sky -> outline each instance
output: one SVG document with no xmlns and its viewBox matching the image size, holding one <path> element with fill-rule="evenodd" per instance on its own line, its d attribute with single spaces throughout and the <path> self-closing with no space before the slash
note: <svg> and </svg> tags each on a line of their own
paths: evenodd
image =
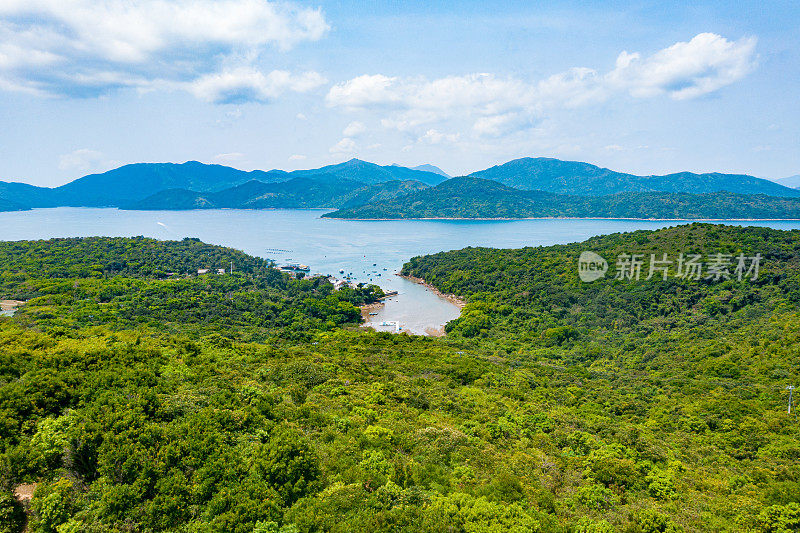
<svg viewBox="0 0 800 533">
<path fill-rule="evenodd" d="M 129 163 L 203 161 L 249 170 L 312 168 L 358 158 L 382 164 L 435 164 L 452 175 L 461 175 L 521 157 L 556 157 L 644 175 L 682 171 L 743 173 L 773 179 L 800 174 L 800 3 L 793 1 L 559 1 L 353 1 L 275 2 L 263 0 L 0 0 L 0 180 L 53 186 Z"/>
</svg>

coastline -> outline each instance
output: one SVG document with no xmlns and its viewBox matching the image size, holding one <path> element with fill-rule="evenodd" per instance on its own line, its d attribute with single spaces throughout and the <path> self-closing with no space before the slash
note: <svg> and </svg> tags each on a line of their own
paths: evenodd
<svg viewBox="0 0 800 533">
<path fill-rule="evenodd" d="M 461 310 L 466 306 L 467 301 L 453 294 L 443 293 L 440 290 L 428 283 L 422 278 L 397 273 L 396 275 L 409 281 L 423 286 L 441 298 L 446 300 L 455 305 Z"/>
<path fill-rule="evenodd" d="M 681 222 L 718 222 L 722 221 L 761 222 L 800 221 L 800 218 L 644 218 L 622 217 L 413 217 L 391 218 L 361 218 L 339 217 L 320 217 L 335 220 L 372 221 L 402 221 L 406 220 L 447 221 L 507 221 L 530 220 L 610 220 L 633 221 L 649 221 L 656 222 L 660 221 Z"/>
<path fill-rule="evenodd" d="M 381 301 L 373 303 L 358 306 L 361 312 L 362 319 L 365 323 L 370 321 L 369 313 L 382 308 L 385 304 Z M 363 323 L 361 326 L 363 327 Z"/>
<path fill-rule="evenodd" d="M 797 222 L 800 218 L 681 218 L 650 218 L 628 217 L 529 217 L 385 217 L 381 218 L 343 217 L 321 216 L 320 219 L 351 221 L 416 221 L 420 220 L 427 221 L 511 221 L 534 220 L 612 220 L 623 221 L 708 222 Z M 333 208 L 317 207 L 276 207 L 254 208 L 224 208 L 216 207 L 212 208 L 168 209 L 124 209 L 113 206 L 57 206 L 55 207 L 34 207 L 18 210 L 0 211 L 0 213 L 16 213 L 43 210 L 50 210 L 66 208 L 75 209 L 114 209 L 120 211 L 147 212 L 230 211 L 333 211 Z"/>
</svg>

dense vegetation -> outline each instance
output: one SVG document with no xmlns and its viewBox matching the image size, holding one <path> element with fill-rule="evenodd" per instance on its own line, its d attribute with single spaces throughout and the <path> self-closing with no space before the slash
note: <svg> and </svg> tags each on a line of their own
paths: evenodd
<svg viewBox="0 0 800 533">
<path fill-rule="evenodd" d="M 651 232 L 645 231 L 594 238 L 579 244 L 515 250 L 474 248 L 414 258 L 404 266 L 404 274 L 422 277 L 441 290 L 469 299 L 460 318 L 448 324 L 449 334 L 502 348 L 521 360 L 561 366 L 565 372 L 584 376 L 572 402 L 573 428 L 586 438 L 600 439 L 591 446 L 569 452 L 583 458 L 585 480 L 610 488 L 630 503 L 648 495 L 682 519 L 688 529 L 758 529 L 757 513 L 785 516 L 790 530 L 800 527 L 800 450 L 796 417 L 785 416 L 786 386 L 800 378 L 797 328 L 800 278 L 800 232 L 694 224 Z M 680 253 L 702 253 L 707 260 L 717 254 L 763 256 L 758 278 L 739 281 L 730 265 L 731 279 L 683 279 L 658 273 L 649 281 L 646 261 L 640 280 L 615 280 L 615 260 L 620 254 L 669 255 L 675 268 Z M 577 258 L 585 250 L 597 252 L 612 265 L 606 277 L 588 284 L 579 280 Z M 613 471 L 591 472 L 599 457 Z M 680 461 L 681 473 L 669 469 Z M 665 489 L 660 474 L 670 478 Z"/>
<path fill-rule="evenodd" d="M 392 199 L 372 202 L 364 205 L 341 209 L 323 216 L 334 218 L 380 219 L 443 218 L 533 218 L 556 217 L 597 218 L 711 219 L 800 219 L 800 198 L 772 197 L 759 194 L 736 194 L 728 192 L 719 192 L 698 194 L 660 192 L 632 192 L 598 196 L 580 196 L 514 189 L 493 181 L 472 177 L 452 178 L 437 186 Z"/>
<path fill-rule="evenodd" d="M 194 239 L 166 242 L 141 237 L 133 239 L 115 238 L 78 238 L 0 243 L 0 297 L 28 301 L 17 319 L 31 325 L 73 329 L 94 325 L 105 325 L 120 328 L 143 326 L 159 327 L 181 332 L 193 331 L 216 332 L 240 338 L 263 338 L 279 331 L 285 336 L 306 337 L 311 330 L 328 329 L 361 321 L 358 305 L 375 301 L 383 293 L 375 286 L 335 291 L 326 278 L 295 280 L 273 268 L 269 262 L 231 249 L 206 244 Z M 210 269 L 209 275 L 195 275 L 200 269 Z M 218 268 L 225 269 L 226 275 L 216 275 Z"/>
<path fill-rule="evenodd" d="M 333 208 L 354 206 L 372 202 L 388 200 L 427 188 L 427 184 L 412 180 L 402 181 L 394 180 L 372 185 L 366 185 L 362 182 L 345 179 L 324 180 L 317 178 L 308 178 L 302 177 L 279 183 L 264 183 L 254 180 L 239 186 L 214 193 L 201 193 L 180 189 L 171 189 L 160 192 L 136 203 L 124 206 L 128 209 L 149 210 L 159 210 L 231 208 L 250 209 L 277 208 Z"/>
<path fill-rule="evenodd" d="M 689 172 L 682 172 L 665 175 L 641 176 L 619 172 L 586 163 L 539 157 L 518 159 L 480 171 L 471 173 L 472 176 L 495 181 L 514 188 L 525 190 L 539 190 L 553 193 L 583 195 L 606 195 L 630 192 L 661 192 L 698 194 L 725 191 L 742 194 L 763 194 L 771 196 L 800 197 L 800 191 L 766 180 L 747 175 L 712 173 L 697 174 Z"/>
<path fill-rule="evenodd" d="M 88 175 L 56 188 L 37 187 L 21 183 L 0 182 L 0 211 L 42 207 L 73 206 L 98 207 L 109 206 L 129 209 L 298 208 L 326 207 L 345 208 L 372 203 L 358 217 L 365 218 L 472 217 L 600 216 L 628 216 L 638 218 L 689 218 L 776 217 L 785 207 L 797 213 L 797 204 L 759 197 L 691 196 L 696 194 L 727 192 L 736 194 L 799 198 L 800 191 L 766 180 L 745 175 L 677 173 L 663 176 L 637 176 L 613 171 L 585 163 L 545 158 L 523 158 L 473 173 L 473 177 L 492 180 L 492 186 L 482 193 L 473 187 L 474 196 L 467 195 L 467 205 L 458 210 L 437 203 L 442 191 L 433 191 L 414 200 L 415 206 L 393 203 L 386 207 L 383 203 L 443 182 L 447 177 L 439 174 L 440 170 L 429 165 L 411 168 L 394 165 L 382 166 L 356 159 L 315 169 L 287 171 L 277 170 L 247 172 L 220 165 L 207 165 L 192 160 L 183 164 L 161 163 L 143 163 L 127 165 L 99 174 Z M 646 192 L 675 193 L 650 196 L 620 196 L 593 203 L 572 197 L 552 197 L 543 193 L 582 196 L 598 196 Z M 516 189 L 535 193 L 502 194 L 497 183 Z M 448 190 L 465 187 L 463 180 L 457 180 Z M 349 211 L 340 215 L 351 219 L 355 216 Z M 632 210 L 621 209 L 629 203 L 636 205 Z M 749 205 L 743 208 L 738 203 L 743 200 Z"/>
<path fill-rule="evenodd" d="M 253 335 L 245 322 L 233 333 L 214 308 L 205 329 L 158 316 L 148 321 L 85 322 L 80 291 L 57 292 L 62 323 L 36 313 L 47 287 L 58 284 L 175 283 L 164 274 L 236 261 L 254 291 L 273 290 L 288 311 L 307 317 L 307 299 L 343 298 L 272 273 L 261 260 L 191 240 L 165 244 L 147 239 L 83 239 L 3 244 L 1 269 L 5 296 L 33 298 L 15 317 L 0 320 L 0 486 L 0 528 L 17 532 L 26 518 L 10 493 L 20 482 L 37 483 L 28 511 L 30 532 L 153 531 L 314 532 L 318 531 L 561 532 L 791 531 L 800 528 L 800 448 L 797 417 L 787 416 L 785 386 L 797 381 L 800 358 L 800 232 L 698 224 L 600 237 L 581 244 L 514 250 L 468 249 L 412 259 L 403 270 L 469 300 L 461 318 L 448 325 L 449 336 L 437 339 L 351 330 L 309 321 L 302 336 L 285 335 L 286 325 L 259 323 Z M 762 268 L 756 280 L 612 279 L 617 254 L 763 254 Z M 613 265 L 606 279 L 581 284 L 577 275 L 577 256 L 592 249 Z M 348 298 L 369 298 L 367 289 Z M 292 298 L 292 289 L 308 297 Z"/>
</svg>

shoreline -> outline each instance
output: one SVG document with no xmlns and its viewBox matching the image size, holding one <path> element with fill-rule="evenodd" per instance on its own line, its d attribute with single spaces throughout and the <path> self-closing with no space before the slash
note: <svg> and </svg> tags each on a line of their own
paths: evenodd
<svg viewBox="0 0 800 533">
<path fill-rule="evenodd" d="M 366 322 L 370 322 L 369 313 L 375 310 L 380 309 L 385 305 L 382 301 L 358 306 L 361 312 L 362 320 Z M 363 327 L 363 323 L 361 326 Z"/>
<path fill-rule="evenodd" d="M 800 221 L 800 218 L 739 218 L 735 217 L 723 218 L 655 218 L 627 217 L 563 217 L 559 216 L 539 217 L 384 217 L 380 218 L 342 217 L 321 216 L 320 219 L 362 221 L 414 221 L 418 220 L 431 221 L 510 221 L 533 220 L 598 220 L 686 222 L 794 222 Z M 26 209 L 9 211 L 0 211 L 0 213 L 18 213 L 32 211 L 68 208 L 73 209 L 113 209 L 122 211 L 155 212 L 218 211 L 281 211 L 285 210 L 296 211 L 334 211 L 334 208 L 316 207 L 272 207 L 252 209 L 239 208 L 177 209 L 137 209 L 133 210 L 110 206 L 99 207 L 95 206 L 58 206 L 56 207 L 31 207 Z"/>
<path fill-rule="evenodd" d="M 430 217 L 386 218 L 361 218 L 339 217 L 320 217 L 334 220 L 371 221 L 413 221 L 418 220 L 435 221 L 439 220 L 448 221 L 508 221 L 531 220 L 610 220 L 633 221 L 646 221 L 657 222 L 661 221 L 674 222 L 723 222 L 727 221 L 740 222 L 763 222 L 800 221 L 800 218 L 644 218 L 622 217 Z"/>
<path fill-rule="evenodd" d="M 453 294 L 443 293 L 438 289 L 425 281 L 423 278 L 419 278 L 398 273 L 396 275 L 409 281 L 423 286 L 441 298 L 446 300 L 458 307 L 460 311 L 467 305 L 467 301 Z"/>
</svg>

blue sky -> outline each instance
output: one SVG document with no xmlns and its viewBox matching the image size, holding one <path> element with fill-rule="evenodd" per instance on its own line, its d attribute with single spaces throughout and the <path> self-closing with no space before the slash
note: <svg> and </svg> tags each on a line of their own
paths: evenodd
<svg viewBox="0 0 800 533">
<path fill-rule="evenodd" d="M 734 172 L 777 178 L 800 173 L 800 8 L 796 1 L 663 3 L 659 2 L 362 2 L 338 1 L 278 3 L 256 0 L 2 0 L 0 8 L 0 180 L 55 186 L 85 174 L 133 162 L 198 160 L 246 169 L 309 168 L 357 157 L 383 164 L 436 164 L 455 176 L 523 156 L 544 156 L 587 161 L 618 170 L 646 174 L 684 170 Z"/>
</svg>

